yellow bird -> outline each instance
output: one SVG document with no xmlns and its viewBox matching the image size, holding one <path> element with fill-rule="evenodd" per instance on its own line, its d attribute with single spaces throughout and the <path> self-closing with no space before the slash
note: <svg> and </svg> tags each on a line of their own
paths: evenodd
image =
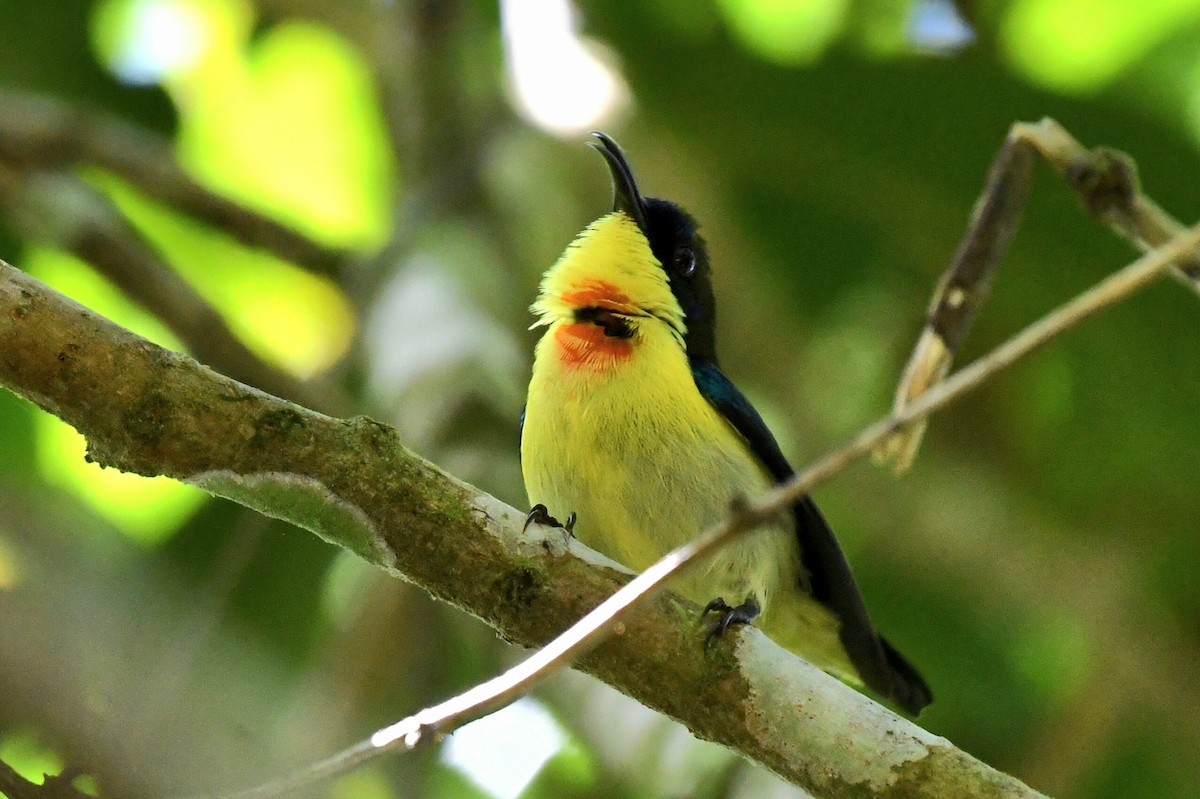
<svg viewBox="0 0 1200 799">
<path fill-rule="evenodd" d="M 759 414 L 718 367 L 715 346 L 715 309 L 707 252 L 693 219 L 673 202 L 641 197 L 623 152 L 610 137 L 596 132 L 593 145 L 608 162 L 614 188 L 614 209 L 584 230 L 545 275 L 532 310 L 546 330 L 538 344 L 522 423 L 521 462 L 532 518 L 557 524 L 550 513 L 577 517 L 573 532 L 584 543 L 635 570 L 641 570 L 723 517 L 736 497 L 756 496 L 794 473 Z M 758 618 L 765 633 L 813 664 L 846 681 L 867 687 L 914 715 L 931 701 L 931 691 L 915 669 L 876 632 L 839 544 L 814 503 L 807 496 L 796 503 L 787 521 L 761 530 L 724 549 L 675 583 L 677 591 L 720 615 L 709 636 Z"/>
</svg>

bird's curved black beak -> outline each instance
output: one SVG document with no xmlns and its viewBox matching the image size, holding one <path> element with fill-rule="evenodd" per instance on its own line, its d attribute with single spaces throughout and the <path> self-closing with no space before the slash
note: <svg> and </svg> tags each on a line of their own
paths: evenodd
<svg viewBox="0 0 1200 799">
<path fill-rule="evenodd" d="M 605 158 L 610 171 L 613 188 L 613 210 L 626 213 L 634 220 L 643 233 L 649 235 L 646 214 L 646 206 L 634 180 L 630 166 L 622 150 L 613 139 L 603 132 L 593 131 L 592 135 L 599 141 L 588 143 Z"/>
</svg>

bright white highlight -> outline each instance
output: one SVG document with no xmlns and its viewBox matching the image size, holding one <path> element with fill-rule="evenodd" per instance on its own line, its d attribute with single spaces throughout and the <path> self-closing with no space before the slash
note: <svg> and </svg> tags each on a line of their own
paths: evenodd
<svg viewBox="0 0 1200 799">
<path fill-rule="evenodd" d="M 947 55 L 952 54 L 972 43 L 975 38 L 975 32 L 963 18 L 951 0 L 921 0 L 913 8 L 909 24 L 909 35 L 912 42 L 919 47 Z"/>
<path fill-rule="evenodd" d="M 555 135 L 568 138 L 604 125 L 628 103 L 628 89 L 600 46 L 580 36 L 576 12 L 569 0 L 501 0 L 501 19 L 508 77 L 517 110 L 534 125 Z"/>
<path fill-rule="evenodd" d="M 208 44 L 208 31 L 195 10 L 187 4 L 173 0 L 134 0 L 127 11 L 125 19 L 126 27 L 119 35 L 119 42 L 108 64 L 119 79 L 127 84 L 144 85 L 158 83 L 165 77 L 186 69 L 196 61 Z"/>
<path fill-rule="evenodd" d="M 550 714 L 535 700 L 524 698 L 492 714 L 463 727 L 447 738 L 441 753 L 442 759 L 497 799 L 516 799 L 544 765 L 564 744 L 565 736 Z"/>
</svg>

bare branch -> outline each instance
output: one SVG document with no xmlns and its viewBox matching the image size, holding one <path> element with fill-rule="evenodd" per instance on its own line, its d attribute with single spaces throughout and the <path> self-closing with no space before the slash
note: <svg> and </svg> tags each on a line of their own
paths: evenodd
<svg viewBox="0 0 1200 799">
<path fill-rule="evenodd" d="M 1078 193 L 1086 211 L 1144 252 L 1162 245 L 1184 232 L 1183 226 L 1140 191 L 1133 159 L 1110 148 L 1086 149 L 1055 121 L 1047 118 L 1037 123 L 1014 123 L 989 170 L 987 181 L 957 252 L 933 293 L 925 324 L 896 391 L 894 407 L 897 412 L 945 378 L 958 351 L 988 295 L 994 274 L 1017 228 L 1037 158 L 1044 160 Z M 876 463 L 891 462 L 896 473 L 907 471 L 916 456 L 926 425 L 921 421 L 888 438 L 875 450 Z M 1200 294 L 1200 253 L 1189 253 L 1169 269 L 1173 276 Z"/>
<path fill-rule="evenodd" d="M 1037 123 L 1016 123 L 1010 132 L 1009 138 L 1026 142 L 1077 191 L 1087 211 L 1144 252 L 1160 246 L 1184 232 L 1185 227 L 1143 193 L 1137 179 L 1136 165 L 1130 156 L 1103 146 L 1089 151 L 1053 119 L 1046 118 Z M 1200 294 L 1200 253 L 1191 253 L 1170 270 L 1172 275 Z"/>
</svg>

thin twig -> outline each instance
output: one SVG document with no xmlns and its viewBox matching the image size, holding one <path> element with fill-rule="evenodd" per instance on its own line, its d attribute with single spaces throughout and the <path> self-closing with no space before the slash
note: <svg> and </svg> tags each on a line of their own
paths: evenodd
<svg viewBox="0 0 1200 799">
<path fill-rule="evenodd" d="M 986 380 L 1089 317 L 1122 300 L 1162 274 L 1200 244 L 1199 225 L 1104 280 L 1036 322 L 894 414 L 867 427 L 845 445 L 816 460 L 785 483 L 749 503 L 736 503 L 729 516 L 652 565 L 545 647 L 505 673 L 440 704 L 425 709 L 373 734 L 370 738 L 320 762 L 280 780 L 220 797 L 224 799 L 267 799 L 340 774 L 389 752 L 414 748 L 502 708 L 530 692 L 534 686 L 560 670 L 600 640 L 627 613 L 661 587 L 666 580 L 697 564 L 711 553 L 778 516 L 800 498 L 825 483 L 902 427 L 917 422 L 982 385 Z"/>
<path fill-rule="evenodd" d="M 1160 246 L 1185 231 L 1185 227 L 1140 190 L 1135 161 L 1126 154 L 1108 147 L 1086 148 L 1055 120 L 1046 118 L 1037 123 L 1016 123 L 1010 131 L 1010 138 L 1027 143 L 1078 193 L 1086 211 L 1144 252 Z M 1170 269 L 1172 276 L 1200 294 L 1200 253 L 1192 253 Z"/>
<path fill-rule="evenodd" d="M 994 275 L 1017 228 L 1028 194 L 1037 152 L 1029 142 L 1010 132 L 989 169 L 984 189 L 974 208 L 966 231 L 953 258 L 932 294 L 924 326 L 896 390 L 893 408 L 898 411 L 949 374 L 953 360 L 989 293 Z M 894 471 L 899 475 L 911 467 L 928 422 L 922 420 L 886 439 L 876 450 L 873 457 L 877 463 L 892 462 Z"/>
<path fill-rule="evenodd" d="M 1184 231 L 1184 227 L 1141 191 L 1132 158 L 1106 146 L 1088 150 L 1054 120 L 1046 118 L 1037 123 L 1014 123 L 990 168 L 984 188 L 958 250 L 933 293 L 924 327 L 895 392 L 894 409 L 899 410 L 944 379 L 988 294 L 994 274 L 1016 230 L 1028 193 L 1035 163 L 1039 158 L 1058 173 L 1076 193 L 1088 213 L 1144 252 L 1164 244 Z M 890 462 L 897 475 L 908 470 L 914 460 L 927 425 L 920 421 L 887 438 L 875 451 L 876 463 Z M 1169 269 L 1172 276 L 1200 294 L 1200 253 L 1190 253 Z"/>
</svg>

